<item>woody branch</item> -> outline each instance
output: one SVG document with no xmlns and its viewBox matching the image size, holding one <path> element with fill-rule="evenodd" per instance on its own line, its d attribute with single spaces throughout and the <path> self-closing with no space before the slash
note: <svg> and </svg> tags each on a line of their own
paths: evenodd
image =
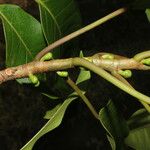
<svg viewBox="0 0 150 150">
<path fill-rule="evenodd" d="M 66 59 L 59 59 L 47 61 L 34 61 L 29 63 L 14 67 L 11 67 L 0 71 L 0 84 L 9 80 L 12 80 L 20 78 L 27 77 L 30 73 L 35 74 L 42 73 L 50 71 L 54 71 L 63 70 L 69 69 L 75 67 L 76 65 L 74 62 L 75 59 L 78 59 L 76 58 L 70 58 Z M 150 68 L 149 66 L 144 65 L 141 63 L 132 58 L 122 57 L 124 56 L 115 55 L 111 54 L 115 57 L 112 59 L 103 58 L 103 56 L 107 55 L 107 53 L 99 53 L 90 57 L 78 58 L 79 61 L 79 59 L 85 59 L 102 68 L 110 72 L 114 70 L 117 71 L 123 69 L 128 69 L 145 70 L 149 70 Z M 82 63 L 78 65 L 82 66 Z"/>
</svg>

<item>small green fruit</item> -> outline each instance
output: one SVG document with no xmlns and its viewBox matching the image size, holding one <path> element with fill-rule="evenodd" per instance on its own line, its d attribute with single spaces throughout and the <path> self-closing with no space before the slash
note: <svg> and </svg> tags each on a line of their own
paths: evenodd
<svg viewBox="0 0 150 150">
<path fill-rule="evenodd" d="M 38 84 L 39 81 L 37 77 L 31 73 L 29 74 L 29 78 L 33 84 L 36 84 L 34 85 Z"/>
<path fill-rule="evenodd" d="M 57 74 L 61 77 L 68 77 L 68 72 L 66 71 L 57 71 Z"/>
<path fill-rule="evenodd" d="M 148 59 L 144 59 L 140 62 L 146 65 L 150 66 L 150 58 L 146 58 Z"/>
<path fill-rule="evenodd" d="M 124 70 L 120 70 L 117 72 L 125 78 L 129 78 L 133 75 L 132 74 L 131 70 L 126 70 L 122 71 Z"/>
<path fill-rule="evenodd" d="M 41 61 L 47 61 L 52 59 L 53 58 L 53 54 L 49 52 L 50 53 L 45 54 L 40 60 Z"/>
</svg>

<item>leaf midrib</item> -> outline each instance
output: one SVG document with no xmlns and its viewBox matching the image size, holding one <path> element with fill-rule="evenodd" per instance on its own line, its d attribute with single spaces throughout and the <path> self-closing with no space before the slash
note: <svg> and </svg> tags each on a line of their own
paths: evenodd
<svg viewBox="0 0 150 150">
<path fill-rule="evenodd" d="M 60 38 L 62 35 L 62 33 L 58 23 L 54 15 L 53 14 L 45 4 L 40 0 L 36 0 L 37 2 L 45 8 L 50 15 L 54 21 L 58 30 Z"/>
<path fill-rule="evenodd" d="M 58 109 L 51 118 L 51 120 L 50 118 L 48 122 L 47 120 L 47 122 L 34 136 L 30 141 L 27 141 L 29 142 L 25 144 L 27 145 L 25 145 L 20 149 L 23 150 L 24 150 L 25 147 L 28 146 L 28 144 L 30 144 L 32 145 L 29 145 L 30 147 L 31 149 L 35 143 L 31 144 L 33 143 L 32 142 L 37 139 L 38 139 L 48 132 L 49 132 L 49 130 L 47 131 L 48 130 L 44 131 L 44 129 L 48 127 L 50 122 L 55 118 L 55 115 L 56 117 L 59 112 L 60 110 L 60 113 L 62 109 L 66 104 L 68 106 L 73 100 L 77 98 L 78 97 L 74 97 L 74 98 L 64 102 Z M 56 128 L 57 126 L 52 129 L 52 130 Z M 58 126 L 60 125 L 59 123 Z"/>
<path fill-rule="evenodd" d="M 5 15 L 4 16 L 2 12 L 1 11 L 0 14 L 2 17 L 10 26 L 16 34 L 26 49 L 26 50 L 29 54 L 30 55 L 32 56 L 32 52 L 31 54 L 30 50 L 25 43 L 18 32 L 7 18 Z"/>
</svg>

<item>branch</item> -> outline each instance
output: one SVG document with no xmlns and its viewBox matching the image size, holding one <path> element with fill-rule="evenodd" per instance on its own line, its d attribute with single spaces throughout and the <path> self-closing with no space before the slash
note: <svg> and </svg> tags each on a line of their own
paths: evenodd
<svg viewBox="0 0 150 150">
<path fill-rule="evenodd" d="M 70 58 L 66 59 L 59 59 L 47 61 L 35 61 L 22 65 L 14 67 L 11 67 L 4 70 L 0 71 L 0 84 L 9 80 L 12 80 L 20 78 L 27 77 L 32 73 L 33 74 L 42 73 L 50 71 L 56 71 L 68 69 L 73 68 L 76 64 L 73 63 L 73 59 L 77 59 L 75 58 Z M 83 58 L 86 59 L 90 61 L 97 66 L 102 68 L 111 72 L 111 71 L 115 70 L 117 71 L 123 69 L 131 69 L 146 70 L 150 70 L 150 67 L 146 66 L 139 62 L 131 58 L 129 58 L 117 55 L 114 55 L 114 59 L 107 59 L 103 58 L 103 56 L 109 54 L 107 53 L 99 53 L 89 57 L 87 57 Z M 80 65 L 82 65 L 81 63 Z"/>
<path fill-rule="evenodd" d="M 28 77 L 28 76 L 30 73 L 34 74 L 41 73 L 49 71 L 54 71 L 63 70 L 71 68 L 72 68 L 77 64 L 74 64 L 72 60 L 77 58 L 70 58 L 66 59 L 59 59 L 48 61 L 43 62 L 41 61 L 35 61 L 22 65 L 15 67 L 11 67 L 4 70 L 0 71 L 0 83 L 6 82 L 6 81 L 15 79 L 19 78 Z M 93 63 L 97 66 L 109 71 L 115 70 L 128 69 L 148 70 L 150 69 L 150 67 L 146 66 L 141 63 L 136 61 L 136 60 L 117 55 L 114 55 L 114 60 L 102 58 L 105 55 L 109 53 L 99 53 L 90 57 L 86 57 L 83 59 L 87 59 Z M 82 65 L 81 63 L 80 65 Z"/>
<path fill-rule="evenodd" d="M 101 68 L 88 61 L 84 60 L 86 59 L 79 58 L 75 58 L 72 60 L 74 65 L 77 66 L 82 66 L 90 70 L 99 75 L 111 83 L 127 93 L 136 98 L 139 99 L 144 102 L 150 104 L 150 97 L 147 96 L 139 92 L 125 84 L 113 76 L 111 75 L 107 72 Z"/>
<path fill-rule="evenodd" d="M 67 42 L 76 37 L 96 27 L 115 17 L 118 16 L 123 13 L 126 12 L 126 8 L 121 8 L 117 10 L 102 18 L 96 21 L 95 22 L 88 25 L 68 35 L 58 40 L 45 48 L 36 55 L 35 60 L 41 60 L 39 59 L 43 57 L 41 56 L 45 56 L 44 55 L 52 50 L 57 47 L 61 45 L 66 42 Z"/>
<path fill-rule="evenodd" d="M 95 118 L 99 120 L 99 116 L 95 109 L 88 99 L 82 92 L 74 82 L 68 77 L 67 82 L 72 88 L 72 90 L 73 88 L 75 92 L 76 90 L 76 92 L 81 98 L 87 106 Z"/>
<path fill-rule="evenodd" d="M 26 77 L 31 73 L 33 74 L 40 73 L 48 71 L 52 71 L 63 70 L 75 67 L 76 66 L 82 66 L 94 72 L 102 77 L 108 81 L 124 91 L 129 94 L 146 103 L 150 104 L 150 97 L 147 96 L 141 93 L 130 87 L 116 78 L 111 75 L 106 71 L 101 68 L 102 66 L 103 68 L 104 64 L 103 62 L 107 63 L 107 65 L 106 70 L 113 71 L 111 70 L 125 69 L 128 67 L 134 69 L 141 69 L 145 70 L 146 69 L 150 69 L 150 67 L 144 65 L 131 58 L 122 57 L 117 55 L 114 56 L 114 58 L 120 57 L 118 58 L 119 64 L 116 59 L 110 60 L 109 61 L 109 66 L 108 64 L 108 60 L 102 57 L 103 58 L 99 57 L 102 56 L 100 54 L 96 54 L 91 57 L 83 58 L 73 58 L 53 60 L 45 62 L 36 61 L 26 64 L 15 67 L 8 68 L 4 70 L 0 71 L 0 83 L 10 80 L 16 79 L 19 78 Z M 97 61 L 100 59 L 102 61 Z M 88 59 L 89 61 L 85 60 Z M 123 58 L 121 59 L 119 59 L 119 58 Z"/>
<path fill-rule="evenodd" d="M 135 59 L 135 60 L 140 62 L 142 59 L 150 57 L 150 50 L 146 51 L 136 54 L 133 58 Z"/>
<path fill-rule="evenodd" d="M 113 76 L 114 76 L 121 81 L 130 87 L 134 89 L 132 85 L 125 79 L 115 71 L 111 72 Z M 144 102 L 139 99 L 139 100 L 143 106 L 144 106 L 148 113 L 150 113 L 150 105 L 148 105 L 148 104 Z"/>
</svg>

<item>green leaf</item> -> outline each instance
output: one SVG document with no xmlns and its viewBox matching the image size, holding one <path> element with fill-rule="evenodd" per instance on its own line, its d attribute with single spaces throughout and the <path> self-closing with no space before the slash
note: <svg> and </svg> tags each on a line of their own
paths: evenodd
<svg viewBox="0 0 150 150">
<path fill-rule="evenodd" d="M 99 114 L 100 120 L 104 128 L 105 128 L 109 135 L 110 136 L 109 141 L 111 141 L 111 144 L 114 148 L 115 146 L 117 150 L 125 149 L 124 138 L 128 135 L 129 129 L 128 131 L 128 127 L 125 121 L 121 115 L 118 111 L 113 102 L 113 101 L 110 100 L 107 105 L 100 110 Z M 114 139 L 115 143 L 112 142 Z"/>
<path fill-rule="evenodd" d="M 44 34 L 47 42 L 48 44 L 52 43 L 58 39 L 59 39 L 65 35 L 66 35 L 76 30 L 80 27 L 81 23 L 81 20 L 79 11 L 74 1 L 75 0 L 59 0 L 59 3 L 58 1 L 50 0 L 37 0 L 35 1 L 39 4 L 40 16 Z M 54 53 L 54 57 L 58 57 L 61 56 L 62 52 L 62 45 L 61 48 L 59 48 L 55 49 Z"/>
<path fill-rule="evenodd" d="M 55 95 L 51 95 L 44 93 L 42 93 L 42 94 L 50 99 L 55 100 L 59 99 L 61 97 L 53 96 Z"/>
<path fill-rule="evenodd" d="M 41 24 L 34 18 L 19 7 L 15 5 L 3 4 L 5 5 L 0 5 L 0 17 L 2 20 L 5 38 L 6 44 L 6 66 L 9 67 L 20 65 L 32 61 L 38 52 L 46 46 L 45 43 L 44 37 L 42 31 Z M 22 78 L 24 79 L 19 79 L 17 80 L 20 84 L 25 83 L 31 83 L 28 78 Z M 37 76 L 42 80 L 46 79 L 44 75 L 40 76 Z"/>
<path fill-rule="evenodd" d="M 44 119 L 48 119 L 48 120 L 52 118 L 53 116 L 61 106 L 61 104 L 57 104 L 59 105 L 56 105 L 53 109 L 46 111 L 46 113 L 44 117 Z"/>
<path fill-rule="evenodd" d="M 82 68 L 77 79 L 76 84 L 79 84 L 90 79 L 91 78 L 91 74 L 90 71 L 84 70 Z"/>
<path fill-rule="evenodd" d="M 112 150 L 116 150 L 116 144 L 113 138 L 108 135 L 107 134 L 107 138 L 111 146 Z"/>
<path fill-rule="evenodd" d="M 150 9 L 146 9 L 146 11 L 145 12 L 150 23 Z"/>
<path fill-rule="evenodd" d="M 79 84 L 90 79 L 91 78 L 91 74 L 90 71 L 87 70 L 82 67 L 80 67 L 80 72 L 76 81 L 76 84 Z M 84 56 L 83 51 L 80 51 L 79 57 L 83 58 Z"/>
<path fill-rule="evenodd" d="M 8 67 L 13 66 L 24 64 L 32 60 L 39 51 L 45 47 L 45 43 L 44 38 L 41 27 L 41 24 L 34 18 L 19 7 L 15 5 L 3 4 L 5 5 L 0 5 L 0 16 L 2 20 L 3 24 L 4 31 L 6 43 L 6 64 Z"/>
<path fill-rule="evenodd" d="M 64 114 L 68 106 L 71 102 L 77 98 L 78 97 L 68 97 L 63 103 L 53 114 L 50 118 L 50 119 L 42 128 L 27 144 L 22 148 L 20 149 L 23 150 L 32 150 L 33 147 L 37 140 L 42 136 L 47 133 L 51 131 L 60 125 L 64 116 Z"/>
<path fill-rule="evenodd" d="M 135 149 L 140 150 L 150 150 L 150 143 L 149 145 L 150 137 L 150 115 L 145 109 L 141 109 L 139 110 L 132 115 L 128 122 L 129 125 L 131 130 L 128 136 L 125 140 L 125 143 L 129 146 Z"/>
<path fill-rule="evenodd" d="M 131 130 L 133 130 L 139 128 L 144 127 L 150 124 L 150 114 L 144 109 L 140 109 L 134 113 L 130 118 L 128 121 L 128 124 Z"/>
</svg>

